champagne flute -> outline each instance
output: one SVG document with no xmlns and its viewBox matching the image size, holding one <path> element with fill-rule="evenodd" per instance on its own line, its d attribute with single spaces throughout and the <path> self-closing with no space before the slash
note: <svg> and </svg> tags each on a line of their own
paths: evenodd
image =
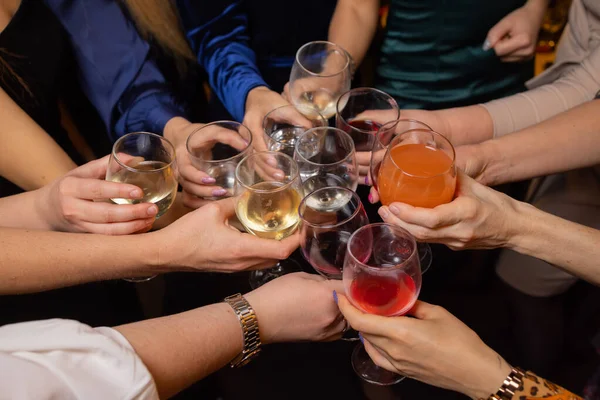
<svg viewBox="0 0 600 400">
<path fill-rule="evenodd" d="M 239 162 L 252 150 L 252 135 L 249 129 L 240 123 L 232 121 L 217 121 L 205 125 L 192 132 L 188 138 L 186 144 L 188 155 L 193 166 L 197 169 L 204 172 L 216 181 L 213 185 L 220 186 L 226 193 L 222 196 L 206 197 L 210 201 L 233 196 L 235 181 L 235 170 Z"/>
<path fill-rule="evenodd" d="M 327 119 L 334 117 L 336 110 L 336 103 L 340 95 L 350 89 L 350 85 L 352 77 L 350 58 L 345 50 L 336 44 L 325 41 L 315 41 L 304 44 L 298 51 L 291 71 L 289 84 L 291 103 L 297 106 L 308 105 L 315 108 Z"/>
<path fill-rule="evenodd" d="M 336 109 L 336 127 L 349 133 L 354 141 L 356 151 L 371 151 L 375 141 L 375 137 L 382 124 L 389 121 L 397 121 L 400 117 L 400 110 L 396 101 L 388 94 L 380 90 L 372 88 L 355 88 L 341 95 L 337 102 Z"/>
<path fill-rule="evenodd" d="M 236 213 L 239 220 L 248 232 L 262 238 L 281 240 L 293 234 L 299 223 L 298 207 L 302 197 L 302 187 L 297 164 L 292 158 L 283 153 L 267 151 L 254 153 L 244 158 L 238 165 L 235 172 L 236 180 Z M 281 261 L 270 269 L 253 272 L 250 279 L 251 288 L 256 288 L 269 281 L 291 271 L 286 270 L 285 261 Z"/>
<path fill-rule="evenodd" d="M 356 155 L 352 138 L 346 133 L 340 129 L 328 127 L 321 127 L 308 130 L 297 139 L 294 157 L 298 164 L 305 193 L 309 193 L 319 188 L 337 186 L 349 188 L 354 191 L 358 185 L 358 173 Z"/>
<path fill-rule="evenodd" d="M 383 125 L 376 134 L 372 150 L 370 166 L 370 178 L 373 186 L 378 190 L 377 179 L 382 162 L 387 150 L 387 147 L 390 143 L 397 135 L 413 129 L 417 129 L 432 130 L 429 126 L 419 121 L 411 119 L 401 119 L 396 121 L 391 121 Z M 428 270 L 432 263 L 433 257 L 431 247 L 426 243 L 417 243 L 422 271 L 423 274 Z"/>
<path fill-rule="evenodd" d="M 158 208 L 157 219 L 164 215 L 174 202 L 176 196 L 178 184 L 174 174 L 175 156 L 175 150 L 172 144 L 163 137 L 152 133 L 142 132 L 137 132 L 124 135 L 115 142 L 112 150 L 106 175 L 106 181 L 126 183 L 138 186 L 143 192 L 143 197 L 139 199 L 130 199 L 114 198 L 110 200 L 117 204 L 134 204 L 147 202 L 156 204 Z M 131 282 L 143 282 L 151 279 L 155 276 L 150 277 L 130 278 L 124 279 Z"/>
<path fill-rule="evenodd" d="M 264 116 L 263 124 L 264 138 L 268 150 L 282 152 L 292 157 L 294 152 L 296 142 L 298 137 L 308 129 L 316 127 L 322 127 L 327 126 L 327 122 L 323 116 L 314 108 L 304 105 L 298 106 L 286 105 L 274 109 Z"/>
<path fill-rule="evenodd" d="M 346 295 L 350 302 L 362 312 L 390 317 L 403 315 L 410 310 L 417 300 L 421 287 L 421 269 L 415 240 L 406 230 L 389 224 L 377 223 L 364 226 L 355 231 L 349 239 L 343 270 L 343 281 Z M 359 344 L 352 353 L 352 365 L 356 373 L 363 379 L 370 383 L 380 385 L 392 385 L 403 380 L 404 376 L 388 371 L 375 365 L 368 355 L 363 345 Z"/>
</svg>

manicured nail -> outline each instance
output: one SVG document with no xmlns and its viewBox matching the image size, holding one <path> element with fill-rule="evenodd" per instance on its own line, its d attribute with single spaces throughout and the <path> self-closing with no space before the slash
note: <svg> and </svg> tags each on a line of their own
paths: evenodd
<svg viewBox="0 0 600 400">
<path fill-rule="evenodd" d="M 135 189 L 130 192 L 130 197 L 133 198 L 139 198 L 143 196 L 143 194 L 141 190 L 139 189 Z"/>
<path fill-rule="evenodd" d="M 212 191 L 212 195 L 218 197 L 223 196 L 228 193 L 227 192 L 225 189 L 216 189 Z"/>
<path fill-rule="evenodd" d="M 363 181 L 365 181 L 365 185 L 369 185 L 369 180 L 368 176 L 365 176 L 365 180 Z"/>
<path fill-rule="evenodd" d="M 273 158 L 269 156 L 269 157 L 266 158 L 266 163 L 271 166 L 273 167 L 277 167 L 277 161 Z"/>
<path fill-rule="evenodd" d="M 333 298 L 336 304 L 338 304 L 338 298 L 337 293 L 334 289 L 333 294 Z"/>
<path fill-rule="evenodd" d="M 202 183 L 207 184 L 212 184 L 216 182 L 216 180 L 214 178 L 210 177 L 203 177 L 201 180 Z"/>
<path fill-rule="evenodd" d="M 364 345 L 364 339 L 361 333 L 360 334 L 360 331 L 358 335 L 360 340 L 363 345 Z"/>
<path fill-rule="evenodd" d="M 283 179 L 285 176 L 283 172 L 276 172 L 272 175 L 276 178 L 279 179 Z"/>
<path fill-rule="evenodd" d="M 400 211 L 396 206 L 392 205 L 389 208 L 392 213 L 396 215 L 397 215 L 401 212 Z"/>
<path fill-rule="evenodd" d="M 369 194 L 368 197 L 368 201 L 371 203 L 373 203 L 373 198 L 372 194 Z"/>
<path fill-rule="evenodd" d="M 155 216 L 158 212 L 158 207 L 154 205 L 151 205 L 147 210 L 147 214 L 150 216 Z"/>
<path fill-rule="evenodd" d="M 483 51 L 487 51 L 491 49 L 491 44 L 488 38 L 487 40 L 487 37 L 483 44 L 482 49 Z"/>
<path fill-rule="evenodd" d="M 386 219 L 387 218 L 389 214 L 386 208 L 385 207 L 381 207 L 378 211 L 378 214 L 384 219 Z"/>
</svg>

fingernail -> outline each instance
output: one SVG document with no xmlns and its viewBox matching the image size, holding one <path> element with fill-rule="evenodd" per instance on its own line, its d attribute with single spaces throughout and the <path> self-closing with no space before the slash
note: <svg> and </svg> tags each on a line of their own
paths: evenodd
<svg viewBox="0 0 600 400">
<path fill-rule="evenodd" d="M 266 160 L 266 163 L 271 166 L 273 167 L 277 167 L 277 162 L 274 158 L 270 157 L 269 156 Z"/>
<path fill-rule="evenodd" d="M 131 199 L 132 198 L 139 198 L 143 196 L 143 195 L 142 191 L 138 189 L 135 189 L 130 192 Z"/>
<path fill-rule="evenodd" d="M 491 44 L 489 40 L 490 39 L 486 39 L 483 44 L 482 49 L 483 51 L 487 51 L 491 49 Z"/>
<path fill-rule="evenodd" d="M 387 218 L 389 214 L 386 208 L 385 207 L 381 207 L 378 211 L 378 213 L 383 219 Z"/>
<path fill-rule="evenodd" d="M 400 211 L 396 206 L 392 205 L 389 208 L 391 212 L 397 215 L 398 215 Z"/>
<path fill-rule="evenodd" d="M 371 203 L 373 203 L 373 198 L 372 194 L 369 194 L 368 197 L 368 201 Z"/>
<path fill-rule="evenodd" d="M 214 178 L 210 177 L 205 177 L 201 179 L 201 182 L 205 184 L 212 184 L 216 182 L 216 180 Z"/>
<path fill-rule="evenodd" d="M 158 207 L 154 205 L 151 205 L 147 210 L 147 214 L 150 216 L 155 216 L 158 212 Z"/>
<path fill-rule="evenodd" d="M 212 191 L 212 195 L 215 196 L 223 196 L 228 193 L 227 192 L 225 189 L 216 189 Z"/>
<path fill-rule="evenodd" d="M 336 304 L 338 304 L 338 298 L 337 293 L 334 289 L 333 294 L 333 298 Z"/>
<path fill-rule="evenodd" d="M 360 340 L 363 345 L 364 345 L 364 339 L 361 333 L 360 334 L 360 331 L 358 335 Z"/>
<path fill-rule="evenodd" d="M 369 184 L 369 180 L 368 176 L 366 176 L 364 182 L 365 180 L 365 185 L 368 185 Z"/>
<path fill-rule="evenodd" d="M 275 178 L 279 179 L 283 179 L 285 177 L 284 173 L 280 172 L 276 172 L 273 174 Z"/>
</svg>

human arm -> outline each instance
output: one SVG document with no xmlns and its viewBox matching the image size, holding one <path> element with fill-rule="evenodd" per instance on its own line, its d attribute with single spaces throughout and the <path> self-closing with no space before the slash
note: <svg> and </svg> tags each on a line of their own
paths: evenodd
<svg viewBox="0 0 600 400">
<path fill-rule="evenodd" d="M 229 225 L 228 220 L 235 215 L 233 198 L 214 202 L 184 216 L 167 227 L 158 231 L 135 235 L 115 236 L 37 231 L 0 227 L 0 290 L 0 294 L 11 294 L 42 291 L 94 281 L 132 277 L 140 277 L 176 271 L 217 271 L 226 272 L 265 268 L 278 260 L 287 258 L 299 245 L 299 235 L 294 235 L 281 241 L 263 239 L 238 231 Z"/>
<path fill-rule="evenodd" d="M 501 20 L 493 27 L 489 31 L 483 47 L 484 50 L 488 50 L 493 49 L 499 58 L 505 62 L 520 62 L 532 58 L 535 54 L 538 34 L 546 11 L 548 6 L 549 0 L 528 0 L 523 6 L 510 13 Z"/>
<path fill-rule="evenodd" d="M 329 28 L 329 41 L 335 43 L 343 48 L 351 55 L 356 66 L 359 66 L 368 50 L 377 29 L 380 0 L 338 0 L 335 11 L 331 20 Z"/>
<path fill-rule="evenodd" d="M 501 193 L 478 183 L 463 173 L 459 172 L 456 197 L 451 203 L 441 205 L 432 209 L 420 208 L 401 203 L 393 203 L 388 207 L 381 207 L 379 213 L 386 222 L 405 228 L 419 240 L 444 244 L 453 249 L 484 249 L 506 247 L 523 254 L 541 259 L 594 284 L 600 285 L 600 269 L 597 262 L 600 257 L 600 250 L 597 245 L 600 238 L 600 231 L 580 225 L 544 212 L 529 204 L 517 201 Z"/>
<path fill-rule="evenodd" d="M 0 119 L 2 123 L 0 130 L 0 146 L 2 153 L 0 160 L 0 175 L 19 186 L 25 190 L 33 190 L 41 187 L 72 170 L 76 165 L 54 140 L 13 101 L 4 90 L 0 87 Z"/>
<path fill-rule="evenodd" d="M 435 386 L 460 392 L 474 399 L 486 399 L 497 392 L 511 371 L 511 367 L 502 357 L 483 342 L 475 332 L 447 311 L 441 307 L 418 301 L 408 314 L 414 318 L 402 317 L 385 317 L 364 313 L 352 306 L 345 296 L 339 296 L 339 307 L 350 325 L 361 333 L 368 354 L 377 365 L 383 368 Z M 545 398 L 547 394 L 564 396 L 555 399 L 581 399 L 559 387 L 549 383 L 547 387 L 543 386 L 544 381 L 531 373 L 526 373 L 522 386 L 511 398 L 520 399 Z M 537 386 L 537 391 L 524 391 Z"/>
</svg>

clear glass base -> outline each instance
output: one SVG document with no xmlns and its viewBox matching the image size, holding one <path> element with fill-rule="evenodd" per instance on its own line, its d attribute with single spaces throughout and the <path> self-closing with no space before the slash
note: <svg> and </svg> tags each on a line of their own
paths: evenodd
<svg viewBox="0 0 600 400">
<path fill-rule="evenodd" d="M 157 276 L 158 275 L 154 275 L 152 276 L 143 277 L 127 278 L 123 278 L 123 280 L 128 282 L 135 283 L 141 283 L 149 281 Z"/>
<path fill-rule="evenodd" d="M 405 376 L 389 371 L 377 366 L 371 359 L 365 349 L 364 345 L 360 344 L 354 349 L 351 359 L 353 368 L 357 375 L 367 382 L 373 384 L 381 386 L 386 386 L 393 385 L 400 382 L 405 379 Z"/>
<path fill-rule="evenodd" d="M 417 243 L 417 248 L 419 253 L 421 269 L 421 273 L 424 274 L 430 267 L 432 263 L 432 259 L 433 259 L 431 247 L 428 243 Z"/>
<path fill-rule="evenodd" d="M 299 272 L 303 271 L 301 265 L 297 262 L 291 259 L 287 259 L 279 262 L 274 266 L 270 268 L 266 269 L 253 271 L 250 276 L 249 282 L 251 287 L 253 290 L 259 287 L 272 280 L 289 273 Z"/>
</svg>

